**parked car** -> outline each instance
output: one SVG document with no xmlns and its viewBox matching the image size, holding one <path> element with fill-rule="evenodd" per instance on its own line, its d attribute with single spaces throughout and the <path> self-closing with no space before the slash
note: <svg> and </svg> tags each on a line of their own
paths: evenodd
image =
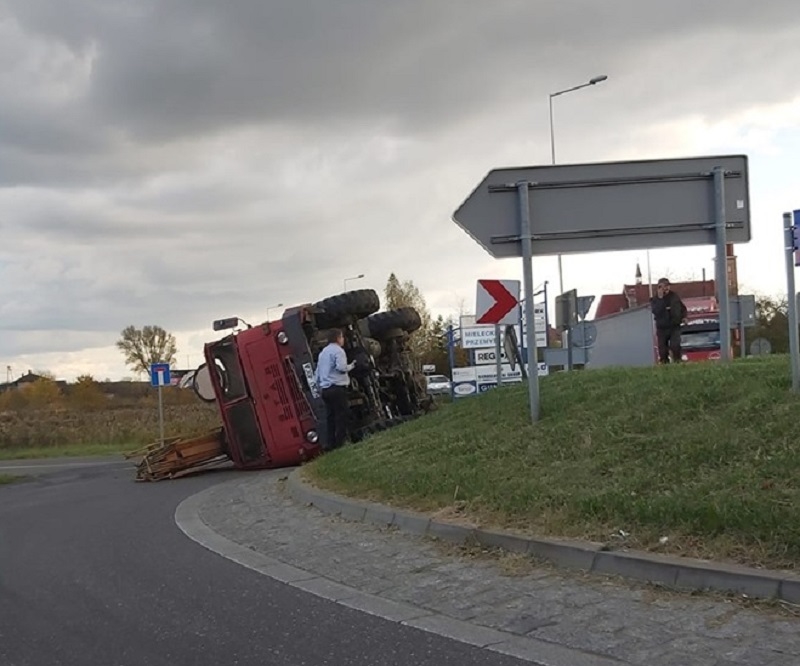
<svg viewBox="0 0 800 666">
<path fill-rule="evenodd" d="M 427 392 L 430 394 L 449 394 L 451 391 L 451 382 L 449 378 L 443 375 L 429 375 L 427 378 Z"/>
</svg>

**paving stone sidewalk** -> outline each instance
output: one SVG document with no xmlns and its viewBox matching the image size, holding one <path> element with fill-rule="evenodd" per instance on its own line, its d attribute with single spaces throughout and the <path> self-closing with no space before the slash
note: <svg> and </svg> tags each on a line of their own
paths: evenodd
<svg viewBox="0 0 800 666">
<path fill-rule="evenodd" d="M 283 473 L 252 473 L 237 481 L 221 484 L 207 494 L 199 515 L 207 526 L 228 539 L 286 563 L 371 594 L 421 607 L 475 624 L 612 657 L 636 666 L 800 666 L 800 619 L 747 609 L 738 603 L 703 597 L 667 595 L 610 581 L 530 568 L 523 576 L 508 576 L 495 561 L 470 559 L 448 554 L 431 540 L 323 515 L 320 511 L 294 503 L 286 491 Z"/>
</svg>

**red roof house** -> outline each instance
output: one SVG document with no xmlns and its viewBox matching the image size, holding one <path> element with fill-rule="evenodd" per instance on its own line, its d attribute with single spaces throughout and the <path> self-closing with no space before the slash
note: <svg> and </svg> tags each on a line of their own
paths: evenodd
<svg viewBox="0 0 800 666">
<path fill-rule="evenodd" d="M 608 294 L 600 297 L 595 315 L 596 319 L 626 310 L 648 304 L 650 300 L 651 289 L 649 284 L 624 285 L 622 294 Z M 676 292 L 682 299 L 708 297 L 715 295 L 715 280 L 700 281 L 676 282 L 671 284 L 672 290 Z M 652 294 L 656 293 L 656 285 L 652 285 Z"/>
</svg>

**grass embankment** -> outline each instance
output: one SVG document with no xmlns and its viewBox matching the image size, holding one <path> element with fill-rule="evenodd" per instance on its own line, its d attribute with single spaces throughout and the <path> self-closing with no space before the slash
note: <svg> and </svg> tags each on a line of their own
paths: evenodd
<svg viewBox="0 0 800 666">
<path fill-rule="evenodd" d="M 64 409 L 47 409 L 8 411 L 0 413 L 0 460 L 70 456 L 112 455 L 131 451 L 158 440 L 159 434 L 157 406 L 131 405 L 90 410 Z M 164 407 L 165 436 L 190 436 L 220 426 L 218 407 L 197 401 L 192 404 L 168 405 Z"/>
<path fill-rule="evenodd" d="M 790 393 L 788 358 L 777 357 L 764 360 L 746 359 L 726 367 L 709 363 L 647 369 L 612 369 L 556 374 L 541 381 L 542 420 L 534 426 L 529 423 L 526 386 L 518 385 L 460 401 L 422 419 L 319 458 L 306 472 L 322 487 L 424 511 L 437 511 L 463 520 L 544 535 L 583 538 L 669 552 L 785 568 L 800 568 L 800 398 Z M 621 530 L 630 535 L 615 539 Z"/>
</svg>

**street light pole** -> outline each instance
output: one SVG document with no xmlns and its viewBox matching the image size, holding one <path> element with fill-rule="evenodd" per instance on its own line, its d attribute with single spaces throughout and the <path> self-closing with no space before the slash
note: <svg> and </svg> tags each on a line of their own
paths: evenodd
<svg viewBox="0 0 800 666">
<path fill-rule="evenodd" d="M 553 116 L 553 100 L 556 94 L 549 94 L 549 109 L 550 131 L 551 155 L 551 164 L 556 165 L 555 144 L 554 121 Z"/>
<path fill-rule="evenodd" d="M 600 83 L 608 79 L 608 75 L 602 75 L 591 78 L 588 82 L 566 89 L 549 94 L 550 143 L 551 141 L 551 164 L 555 166 L 556 160 L 555 139 L 553 113 L 553 99 L 558 96 Z M 559 290 L 560 295 L 564 293 L 562 261 L 562 256 L 560 252 L 557 256 L 558 260 Z"/>
<path fill-rule="evenodd" d="M 344 290 L 346 293 L 347 289 L 347 282 L 352 281 L 364 278 L 366 276 L 363 274 L 359 274 L 359 275 L 347 278 L 346 277 L 343 281 Z"/>
</svg>

